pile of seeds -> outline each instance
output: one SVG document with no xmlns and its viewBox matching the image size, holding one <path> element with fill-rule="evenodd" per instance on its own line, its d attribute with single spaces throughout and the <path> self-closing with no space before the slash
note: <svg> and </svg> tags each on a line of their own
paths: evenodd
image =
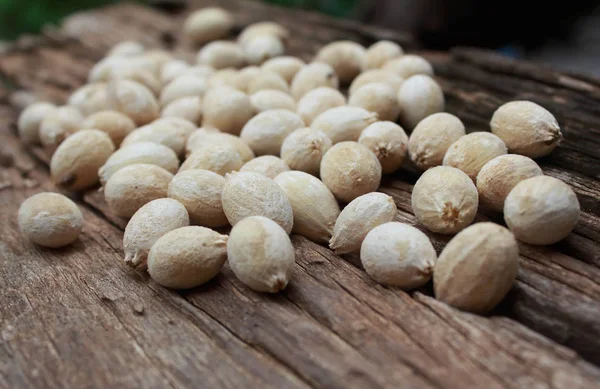
<svg viewBox="0 0 600 389">
<path fill-rule="evenodd" d="M 201 285 L 217 275 L 226 260 L 239 280 L 258 292 L 279 292 L 289 283 L 295 261 L 289 233 L 301 235 L 341 254 L 359 254 L 366 273 L 378 283 L 410 290 L 433 280 L 436 297 L 458 308 L 475 312 L 488 312 L 505 296 L 515 280 L 518 267 L 518 241 L 542 246 L 558 242 L 571 232 L 579 217 L 579 202 L 570 186 L 545 175 L 533 159 L 550 154 L 562 139 L 559 125 L 551 113 L 531 101 L 512 101 L 498 108 L 490 121 L 491 132 L 466 133 L 462 120 L 444 111 L 444 96 L 428 60 L 405 52 L 395 42 L 381 41 L 367 48 L 350 41 L 333 42 L 320 49 L 312 63 L 284 55 L 289 33 L 285 27 L 268 21 L 247 26 L 235 40 L 227 40 L 236 21 L 228 11 L 211 7 L 193 13 L 182 28 L 187 41 L 202 46 L 193 65 L 164 50 L 148 50 L 137 42 L 121 42 L 90 70 L 88 84 L 74 91 L 64 107 L 38 102 L 23 110 L 17 126 L 23 142 L 53 150 L 50 169 L 53 182 L 63 191 L 82 191 L 101 183 L 107 204 L 114 213 L 129 220 L 123 237 L 126 264 L 146 270 L 156 282 L 168 288 L 185 289 Z M 83 218 L 76 204 L 61 194 L 40 193 L 24 201 L 19 211 L 19 225 L 26 236 L 39 246 L 58 247 L 72 243 L 82 230 Z M 421 228 L 440 234 L 457 234 L 438 256 L 426 234 L 413 226 L 393 221 L 398 211 L 392 197 L 377 192 L 383 175 L 393 174 L 407 164 L 423 172 L 412 191 L 412 209 Z M 472 223 L 480 207 L 503 213 L 508 228 L 492 223 Z M 211 229 L 233 225 L 229 236 Z M 337 89 L 348 86 L 348 98 Z"/>
</svg>

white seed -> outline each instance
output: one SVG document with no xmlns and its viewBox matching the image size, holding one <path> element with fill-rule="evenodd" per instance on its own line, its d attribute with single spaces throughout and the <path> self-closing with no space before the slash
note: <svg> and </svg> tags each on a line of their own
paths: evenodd
<svg viewBox="0 0 600 389">
<path fill-rule="evenodd" d="M 580 214 L 580 206 L 576 195 L 569 185 L 557 179 L 547 176 L 537 176 L 525 180 L 517 184 L 509 193 L 504 203 L 504 218 L 509 228 L 514 234 L 516 238 L 526 243 L 538 245 L 547 245 L 556 243 L 569 235 L 576 225 Z"/>
<path fill-rule="evenodd" d="M 366 51 L 364 47 L 357 43 L 350 41 L 336 41 L 323 46 L 316 55 L 315 61 L 327 63 L 333 67 L 341 83 L 350 83 L 361 71 L 364 66 L 366 55 Z"/>
<path fill-rule="evenodd" d="M 364 70 L 371 69 L 380 68 L 388 61 L 402 56 L 404 53 L 403 49 L 397 44 L 391 41 L 382 40 L 373 44 L 367 49 L 363 68 Z"/>
<path fill-rule="evenodd" d="M 234 26 L 234 18 L 232 14 L 226 10 L 216 7 L 207 7 L 193 12 L 185 21 L 183 27 L 184 36 L 191 42 L 198 44 L 203 44 L 214 40 L 226 38 L 231 32 Z"/>
<path fill-rule="evenodd" d="M 240 172 L 253 172 L 261 174 L 271 179 L 275 179 L 276 176 L 283 172 L 289 171 L 290 169 L 286 163 L 281 159 L 275 156 L 269 155 L 264 155 L 251 160 L 244 164 L 240 170 Z"/>
<path fill-rule="evenodd" d="M 140 56 L 140 60 L 141 64 L 137 67 L 145 67 L 153 73 L 158 78 L 164 65 L 168 63 L 174 59 L 173 53 L 162 49 L 153 49 L 147 51 Z"/>
<path fill-rule="evenodd" d="M 296 100 L 300 100 L 307 92 L 320 87 L 330 87 L 336 89 L 339 87 L 339 80 L 333 68 L 328 64 L 317 62 L 309 64 L 299 70 L 293 79 L 290 88 L 291 94 Z"/>
<path fill-rule="evenodd" d="M 109 109 L 107 88 L 105 83 L 94 83 L 85 85 L 74 91 L 68 99 L 68 105 L 76 108 L 84 115 L 90 115 L 97 112 Z"/>
<path fill-rule="evenodd" d="M 502 213 L 505 200 L 511 190 L 520 182 L 528 178 L 543 175 L 543 173 L 539 166 L 531 159 L 524 156 L 512 154 L 502 155 L 492 159 L 483 166 L 477 176 L 476 183 L 479 194 L 480 203 Z"/>
<path fill-rule="evenodd" d="M 296 110 L 296 104 L 293 98 L 288 94 L 279 90 L 265 89 L 254 93 L 250 97 L 251 102 L 254 109 L 257 113 L 263 112 L 268 110 L 283 109 L 295 112 Z"/>
<path fill-rule="evenodd" d="M 348 203 L 360 196 L 375 191 L 379 186 L 382 173 L 381 166 L 375 155 L 366 147 L 356 142 L 342 142 L 333 146 L 323 157 L 320 168 L 320 173 L 322 181 L 332 192 L 338 200 Z"/>
<path fill-rule="evenodd" d="M 233 146 L 225 144 L 220 144 L 216 145 L 206 145 L 195 149 L 183 163 L 179 171 L 181 172 L 191 169 L 202 169 L 211 171 L 221 175 L 234 171 L 239 171 L 243 164 L 240 154 Z"/>
<path fill-rule="evenodd" d="M 180 76 L 188 76 L 202 78 L 206 78 L 208 79 L 213 76 L 216 72 L 214 68 L 210 66 L 206 65 L 194 65 L 189 67 L 181 73 L 176 75 L 175 77 Z"/>
<path fill-rule="evenodd" d="M 161 70 L 160 79 L 163 86 L 168 85 L 170 82 L 186 73 L 190 69 L 190 65 L 186 61 L 180 60 L 172 60 L 164 65 Z"/>
<path fill-rule="evenodd" d="M 278 74 L 285 79 L 288 84 L 292 84 L 291 83 L 297 73 L 306 65 L 305 62 L 298 58 L 290 56 L 279 56 L 281 57 L 272 58 L 266 61 L 262 64 L 261 69 L 268 71 L 274 72 Z"/>
<path fill-rule="evenodd" d="M 382 193 L 372 192 L 358 197 L 348 204 L 342 211 L 336 221 L 334 226 L 333 235 L 329 242 L 329 246 L 337 255 L 359 252 L 363 241 L 367 234 L 374 228 L 385 223 L 391 222 L 396 215 L 397 211 L 396 205 L 391 197 Z"/>
<path fill-rule="evenodd" d="M 298 101 L 297 108 L 297 112 L 304 121 L 306 125 L 311 125 L 315 118 L 319 116 L 322 113 L 332 108 L 342 106 L 346 104 L 346 98 L 341 92 L 336 89 L 328 87 L 319 87 L 308 92 Z"/>
<path fill-rule="evenodd" d="M 496 157 L 507 153 L 507 148 L 503 141 L 493 134 L 486 132 L 475 132 L 463 136 L 451 145 L 445 155 L 443 161 L 443 165 L 457 168 L 465 172 L 475 182 L 477 175 L 481 169 L 487 162 Z"/>
<path fill-rule="evenodd" d="M 224 132 L 238 135 L 248 120 L 254 116 L 254 111 L 249 97 L 244 93 L 232 88 L 222 86 L 211 89 L 205 96 L 204 101 L 204 114 L 202 126 L 207 127 L 214 127 Z"/>
<path fill-rule="evenodd" d="M 106 162 L 99 170 L 98 173 L 101 183 L 105 184 L 108 180 L 115 172 L 124 167 L 129 165 L 143 163 L 156 165 L 174 174 L 177 170 L 179 166 L 179 161 L 177 156 L 174 151 L 170 148 L 161 144 L 152 142 L 139 142 L 121 148 L 111 155 Z"/>
<path fill-rule="evenodd" d="M 152 123 L 139 128 L 133 131 L 125 138 L 121 144 L 121 148 L 127 147 L 136 143 L 145 142 L 151 142 L 163 145 L 170 148 L 179 156 L 183 156 L 187 139 L 189 133 L 187 129 L 180 127 L 173 126 L 166 124 Z"/>
<path fill-rule="evenodd" d="M 280 24 L 273 22 L 265 21 L 267 22 L 262 22 L 254 23 L 244 28 L 238 37 L 238 42 L 243 46 L 251 39 L 256 36 L 265 35 L 271 35 L 277 37 L 284 42 L 289 38 L 289 33 L 288 29 Z"/>
<path fill-rule="evenodd" d="M 452 144 L 465 135 L 465 127 L 459 118 L 449 113 L 436 113 L 425 118 L 415 127 L 410 136 L 408 145 L 409 155 L 416 166 L 422 170 L 426 170 L 432 167 L 442 165 L 444 156 Z"/>
<path fill-rule="evenodd" d="M 160 106 L 165 107 L 180 98 L 193 96 L 200 97 L 204 96 L 206 92 L 209 88 L 207 79 L 194 76 L 181 76 L 176 78 L 164 87 L 160 95 Z"/>
<path fill-rule="evenodd" d="M 309 128 L 302 128 L 295 131 L 285 138 L 281 148 L 281 157 L 292 170 L 299 170 L 317 176 L 319 175 L 321 161 L 325 153 L 332 147 L 332 143 L 328 136 L 322 131 Z"/>
<path fill-rule="evenodd" d="M 280 187 L 272 180 L 258 173 L 250 172 L 231 173 L 226 177 L 227 181 L 222 194 L 222 204 L 229 223 L 234 226 L 243 219 L 250 216 L 264 216 L 274 221 L 282 227 L 288 235 L 291 232 L 293 224 L 293 212 L 289 201 L 286 195 Z"/>
<path fill-rule="evenodd" d="M 240 80 L 239 73 L 237 69 L 229 68 L 219 70 L 212 75 L 208 79 L 208 89 L 214 88 L 220 86 L 226 86 L 235 89 L 241 90 L 240 85 L 244 86 L 243 85 L 244 79 Z"/>
<path fill-rule="evenodd" d="M 361 246 L 360 256 L 363 267 L 369 276 L 377 282 L 386 285 L 395 286 L 408 290 L 419 287 L 427 283 L 431 278 L 437 258 L 436 252 L 428 237 L 421 231 L 407 224 L 396 222 L 389 222 L 376 227 L 367 234 Z"/>
<path fill-rule="evenodd" d="M 404 79 L 393 72 L 388 70 L 380 69 L 372 69 L 362 73 L 355 78 L 350 86 L 349 91 L 350 95 L 358 89 L 363 86 L 368 84 L 377 82 L 386 84 L 393 88 L 396 94 L 399 91 L 400 87 L 404 81 Z"/>
<path fill-rule="evenodd" d="M 261 67 L 253 66 L 248 66 L 236 72 L 234 77 L 232 77 L 231 81 L 227 78 L 223 80 L 225 84 L 231 83 L 230 87 L 231 86 L 245 93 L 248 93 L 249 87 L 250 82 L 260 74 L 262 73 Z M 217 81 L 213 81 L 214 84 Z"/>
<path fill-rule="evenodd" d="M 82 128 L 82 123 L 84 119 L 82 115 L 76 108 L 68 106 L 62 106 L 51 112 L 40 122 L 39 135 L 41 143 L 44 147 L 53 148 L 57 147 L 60 144 L 69 136 Z"/>
<path fill-rule="evenodd" d="M 68 138 L 57 148 L 52 157 L 50 164 L 50 168 L 52 180 L 56 185 L 68 190 L 79 191 L 95 185 L 98 181 L 98 170 L 109 158 L 114 150 L 114 145 L 107 134 L 98 130 L 83 130 L 74 134 Z"/>
<path fill-rule="evenodd" d="M 175 127 L 185 132 L 190 135 L 197 129 L 197 125 L 196 125 L 188 120 L 182 118 L 176 117 L 165 117 L 154 120 L 150 125 L 155 126 L 166 126 Z"/>
<path fill-rule="evenodd" d="M 445 110 L 445 103 L 443 91 L 436 81 L 426 75 L 415 75 L 406 80 L 401 86 L 398 92 L 398 101 L 400 108 L 400 119 L 404 126 L 409 129 L 413 129 L 422 120 L 432 114 Z"/>
<path fill-rule="evenodd" d="M 186 147 L 186 151 L 188 155 L 192 153 L 192 151 L 204 145 L 228 145 L 234 148 L 240 155 L 243 163 L 245 163 L 251 160 L 255 157 L 253 152 L 247 144 L 238 137 L 230 134 L 218 132 L 218 130 L 207 128 L 200 128 L 189 137 Z"/>
<path fill-rule="evenodd" d="M 188 214 L 184 206 L 177 201 L 169 198 L 161 198 L 150 202 L 141 207 L 131 218 L 124 231 L 123 244 L 125 255 L 124 262 L 133 267 L 146 267 L 147 258 L 151 248 L 158 239 L 167 233 L 178 228 L 184 227 L 189 225 L 189 219 Z"/>
<path fill-rule="evenodd" d="M 44 102 L 30 104 L 20 115 L 18 121 L 18 131 L 20 139 L 25 143 L 32 144 L 41 144 L 39 131 L 41 122 L 48 116 L 54 113 L 57 109 L 56 105 Z"/>
<path fill-rule="evenodd" d="M 274 179 L 275 183 L 284 191 L 289 200 L 292 207 L 294 218 L 294 222 L 292 232 L 305 237 L 317 243 L 327 243 L 331 238 L 336 220 L 340 213 L 340 209 L 335 197 L 327 187 L 317 178 L 309 174 L 299 171 L 288 171 L 280 174 Z"/>
<path fill-rule="evenodd" d="M 383 174 L 390 174 L 400 169 L 403 164 L 407 154 L 408 137 L 403 129 L 395 123 L 388 121 L 376 122 L 367 127 L 360 135 L 358 142 L 365 146 L 375 154 L 381 165 Z"/>
<path fill-rule="evenodd" d="M 396 92 L 393 87 L 383 83 L 370 83 L 359 88 L 349 97 L 348 105 L 360 107 L 377 114 L 379 120 L 386 121 L 395 121 L 399 115 L 400 109 L 397 99 Z"/>
<path fill-rule="evenodd" d="M 147 203 L 157 199 L 167 197 L 167 191 L 169 184 L 174 175 L 159 166 L 148 164 L 134 164 L 125 167 L 119 170 L 112 175 L 104 187 L 104 197 L 110 209 L 118 216 L 128 218 L 133 216 L 137 210 Z"/>
<path fill-rule="evenodd" d="M 168 196 L 182 203 L 188 211 L 191 223 L 212 228 L 221 227 L 229 225 L 222 206 L 221 197 L 225 182 L 225 178 L 218 174 L 211 171 L 198 169 L 191 169 L 186 171 L 178 172 L 170 183 L 168 189 Z"/>
<path fill-rule="evenodd" d="M 537 158 L 547 155 L 553 151 L 561 141 L 562 137 L 558 123 L 554 116 L 548 111 L 542 107 L 532 102 L 526 101 L 514 101 L 505 104 L 496 110 L 490 123 L 491 131 L 505 142 L 510 152 L 527 156 L 531 158 Z"/>
<path fill-rule="evenodd" d="M 276 36 L 268 34 L 262 34 L 250 38 L 243 46 L 246 60 L 247 63 L 255 65 L 259 65 L 269 59 L 283 55 L 285 52 L 285 48 L 283 42 Z"/>
<path fill-rule="evenodd" d="M 284 230 L 276 223 L 266 217 L 254 216 L 240 221 L 231 231 L 227 245 L 228 262 L 236 277 L 251 289 L 261 292 L 276 293 L 286 287 L 292 275 L 295 262 L 294 249 L 289 238 Z"/>
<path fill-rule="evenodd" d="M 161 117 L 177 117 L 185 119 L 195 124 L 201 123 L 202 115 L 202 102 L 200 97 L 196 96 L 190 96 L 186 97 L 182 97 L 173 101 L 163 108 L 161 113 Z"/>
<path fill-rule="evenodd" d="M 412 76 L 421 74 L 424 75 L 433 76 L 434 72 L 433 68 L 429 62 L 420 56 L 414 55 L 404 55 L 400 57 L 390 60 L 383 65 L 383 69 L 392 71 L 402 78 L 406 79 Z"/>
<path fill-rule="evenodd" d="M 107 56 L 125 56 L 125 57 L 138 55 L 144 53 L 145 49 L 144 45 L 138 42 L 134 41 L 123 41 L 118 43 L 112 47 L 110 51 L 108 52 Z"/>
<path fill-rule="evenodd" d="M 150 90 L 144 86 L 132 80 L 114 80 L 109 83 L 107 87 L 108 105 L 111 109 L 121 112 L 128 116 L 138 125 L 144 125 L 158 118 L 159 114 L 159 106 L 154 96 Z"/>
<path fill-rule="evenodd" d="M 454 237 L 446 246 L 439 257 L 434 269 L 434 286 L 436 298 L 448 304 L 460 309 L 477 313 L 486 313 L 496 306 L 504 297 L 513 285 L 517 275 L 519 260 L 518 245 L 513 235 L 504 227 L 491 223 L 478 223 L 467 228 Z"/>
<path fill-rule="evenodd" d="M 472 181 L 465 173 L 458 169 L 446 166 L 439 166 L 427 170 L 414 185 L 411 200 L 412 209 L 418 221 L 430 231 L 445 234 L 452 234 L 460 231 L 470 224 L 476 216 L 478 205 L 478 192 Z"/>
<path fill-rule="evenodd" d="M 311 128 L 323 131 L 331 139 L 334 144 L 346 141 L 357 141 L 362 131 L 371 124 L 377 121 L 378 118 L 376 113 L 371 112 L 359 107 L 341 106 L 327 110 L 315 118 L 311 125 Z"/>
<path fill-rule="evenodd" d="M 18 212 L 18 221 L 21 232 L 30 240 L 34 243 L 45 247 L 56 248 L 70 244 L 77 239 L 82 230 L 84 220 L 81 211 L 75 203 L 63 195 L 57 193 L 43 192 L 32 196 L 25 200 L 21 205 Z"/>
<path fill-rule="evenodd" d="M 144 69 L 133 69 L 125 67 L 123 68 L 116 68 L 112 70 L 108 77 L 108 81 L 126 79 L 134 81 L 144 86 L 150 90 L 154 96 L 158 96 L 160 93 L 162 88 L 162 84 L 158 76 L 153 73 L 152 71 Z"/>
<path fill-rule="evenodd" d="M 107 133 L 111 139 L 114 145 L 118 147 L 126 136 L 136 128 L 136 126 L 132 119 L 120 112 L 109 110 L 97 112 L 87 117 L 80 126 L 85 129 L 96 129 Z"/>
<path fill-rule="evenodd" d="M 261 70 L 261 72 L 254 77 L 249 83 L 247 89 L 249 94 L 255 93 L 261 90 L 269 89 L 273 89 L 281 91 L 289 94 L 289 88 L 286 81 L 277 73 L 271 72 L 265 70 Z"/>
<path fill-rule="evenodd" d="M 216 69 L 235 68 L 239 68 L 243 66 L 245 62 L 244 52 L 238 43 L 227 41 L 214 41 L 206 45 L 198 52 L 197 59 L 197 63 L 201 65 L 207 65 Z"/>
<path fill-rule="evenodd" d="M 227 258 L 227 235 L 222 235 L 208 228 L 196 226 L 180 227 L 167 233 L 157 240 L 151 249 L 148 258 L 148 271 L 151 277 L 162 286 L 173 289 L 187 289 L 196 287 L 205 283 L 214 278 L 220 271 Z"/>
<path fill-rule="evenodd" d="M 284 139 L 295 130 L 304 127 L 303 121 L 296 113 L 286 110 L 270 110 L 259 114 L 247 122 L 240 135 L 240 138 L 247 143 L 257 156 L 264 155 L 279 155 Z"/>
</svg>

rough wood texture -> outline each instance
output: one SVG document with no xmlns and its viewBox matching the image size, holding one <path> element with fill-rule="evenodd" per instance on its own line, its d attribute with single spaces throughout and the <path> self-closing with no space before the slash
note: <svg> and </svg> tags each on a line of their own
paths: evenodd
<svg viewBox="0 0 600 389">
<path fill-rule="evenodd" d="M 481 317 L 460 312 L 434 300 L 427 289 L 409 294 L 374 284 L 360 269 L 326 249 L 299 237 L 293 237 L 298 263 L 291 286 L 277 297 L 254 293 L 239 283 L 229 269 L 208 285 L 181 294 L 169 291 L 123 265 L 121 243 L 124 220 L 112 217 L 98 192 L 91 191 L 78 198 L 86 219 L 83 237 L 72 247 L 60 250 L 44 250 L 24 241 L 16 225 L 16 208 L 25 197 L 44 189 L 52 189 L 44 163 L 49 157 L 40 150 L 23 150 L 13 133 L 19 106 L 36 97 L 63 102 L 71 90 L 84 82 L 90 67 L 113 44 L 123 39 L 139 39 L 152 46 L 170 45 L 183 54 L 186 49 L 176 34 L 184 14 L 172 16 L 137 6 L 123 5 L 71 17 L 59 31 L 49 31 L 45 38 L 24 40 L 0 58 L 0 71 L 13 90 L 0 89 L 0 169 L 1 241 L 0 285 L 2 329 L 0 387 L 249 387 L 394 388 L 399 387 L 431 388 L 594 387 L 600 385 L 600 369 L 588 362 L 600 364 L 600 191 L 597 144 L 600 140 L 600 79 L 563 74 L 494 56 L 490 53 L 465 49 L 446 54 L 430 54 L 448 99 L 448 110 L 460 116 L 471 130 L 485 130 L 494 108 L 508 100 L 527 97 L 555 111 L 566 140 L 551 156 L 541 161 L 545 172 L 570 183 L 579 196 L 584 212 L 575 233 L 559 244 L 545 249 L 521 244 L 522 264 L 514 290 L 492 317 Z M 240 27 L 254 20 L 276 19 L 294 29 L 289 52 L 309 59 L 320 44 L 333 39 L 350 38 L 365 43 L 388 36 L 410 47 L 411 41 L 404 36 L 304 13 L 299 15 L 253 3 L 229 0 L 218 3 L 235 11 Z M 407 171 L 385 180 L 381 190 L 393 196 L 400 210 L 396 219 L 415 225 L 410 206 L 410 192 L 417 175 Z M 429 233 L 439 251 L 449 238 Z M 481 214 L 478 219 L 502 222 L 498 214 Z M 14 89 L 30 90 L 34 95 L 18 92 Z"/>
</svg>

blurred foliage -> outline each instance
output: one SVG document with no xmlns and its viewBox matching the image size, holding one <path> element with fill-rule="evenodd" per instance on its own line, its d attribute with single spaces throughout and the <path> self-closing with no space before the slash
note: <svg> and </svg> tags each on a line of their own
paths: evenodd
<svg viewBox="0 0 600 389">
<path fill-rule="evenodd" d="M 338 17 L 352 17 L 356 7 L 360 0 L 264 0 L 267 2 L 286 6 L 320 11 Z"/>
</svg>

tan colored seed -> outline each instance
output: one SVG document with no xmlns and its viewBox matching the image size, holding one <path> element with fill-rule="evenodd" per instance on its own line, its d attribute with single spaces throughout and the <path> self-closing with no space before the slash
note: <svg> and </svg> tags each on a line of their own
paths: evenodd
<svg viewBox="0 0 600 389">
<path fill-rule="evenodd" d="M 160 75 L 160 79 L 163 87 L 167 85 L 172 81 L 177 78 L 181 76 L 190 69 L 190 65 L 185 61 L 176 59 L 168 62 L 162 67 Z"/>
<path fill-rule="evenodd" d="M 297 112 L 304 121 L 306 125 L 310 126 L 316 117 L 329 109 L 342 106 L 346 104 L 346 98 L 341 92 L 336 89 L 328 87 L 319 87 L 308 92 L 298 101 L 297 108 Z"/>
<path fill-rule="evenodd" d="M 207 65 L 216 69 L 235 68 L 239 68 L 243 66 L 245 62 L 244 52 L 238 43 L 227 41 L 215 41 L 205 45 L 198 53 L 197 58 L 197 63 L 201 65 Z"/>
<path fill-rule="evenodd" d="M 234 89 L 241 90 L 241 86 L 243 86 L 243 78 L 241 81 L 239 77 L 239 73 L 237 69 L 229 68 L 225 68 L 217 71 L 212 75 L 208 79 L 208 89 L 214 88 L 220 86 L 227 86 Z M 246 92 L 244 89 L 244 93 Z M 247 84 L 246 87 L 247 90 Z"/>
<path fill-rule="evenodd" d="M 309 64 L 299 70 L 293 79 L 290 87 L 291 95 L 298 101 L 307 93 L 312 90 L 321 87 L 330 87 L 336 89 L 339 87 L 339 80 L 333 68 L 328 64 L 317 62 Z"/>
<path fill-rule="evenodd" d="M 424 119 L 415 127 L 410 136 L 408 146 L 409 155 L 416 166 L 422 170 L 426 170 L 432 167 L 442 165 L 444 156 L 452 144 L 465 135 L 465 127 L 459 118 L 449 113 L 437 113 L 429 116 Z"/>
<path fill-rule="evenodd" d="M 493 134 L 486 132 L 474 132 L 463 136 L 451 145 L 445 155 L 443 161 L 443 165 L 457 168 L 465 172 L 475 182 L 477 175 L 481 169 L 487 162 L 496 157 L 507 153 L 507 148 L 503 141 Z"/>
<path fill-rule="evenodd" d="M 149 123 L 159 117 L 159 107 L 155 97 L 149 89 L 137 82 L 130 80 L 122 79 L 124 80 L 116 80 L 109 82 L 107 87 L 108 103 L 110 109 L 118 111 L 130 117 L 138 125 L 143 125 Z"/>
<path fill-rule="evenodd" d="M 238 137 L 227 133 L 222 133 L 217 130 L 209 128 L 200 128 L 191 135 L 190 136 L 186 145 L 186 151 L 187 155 L 191 154 L 196 149 L 202 147 L 205 145 L 228 145 L 234 148 L 240 155 L 243 163 L 245 163 L 251 160 L 255 157 L 253 152 L 247 144 Z"/>
<path fill-rule="evenodd" d="M 316 55 L 315 61 L 327 63 L 333 67 L 341 83 L 350 83 L 361 71 L 364 66 L 366 55 L 366 51 L 364 47 L 357 43 L 350 41 L 336 41 L 323 46 Z"/>
<path fill-rule="evenodd" d="M 108 134 L 116 148 L 120 145 L 125 137 L 137 127 L 131 118 L 120 112 L 109 110 L 97 112 L 87 117 L 80 126 L 85 129 L 97 129 Z"/>
<path fill-rule="evenodd" d="M 359 88 L 349 97 L 348 105 L 360 107 L 377 114 L 379 120 L 386 121 L 395 121 L 399 115 L 400 109 L 397 99 L 396 92 L 393 87 L 383 83 L 370 83 Z"/>
<path fill-rule="evenodd" d="M 376 122 L 368 126 L 360 135 L 358 142 L 365 146 L 375 154 L 381 165 L 383 174 L 390 174 L 400 169 L 404 162 L 407 153 L 408 137 L 403 129 L 395 123 L 388 121 Z"/>
<path fill-rule="evenodd" d="M 262 69 L 257 66 L 248 66 L 236 72 L 234 77 L 230 81 L 228 77 L 224 80 L 226 84 L 232 83 L 229 85 L 245 93 L 248 93 L 250 83 L 258 76 L 262 73 Z M 218 81 L 213 81 L 214 83 Z"/>
<path fill-rule="evenodd" d="M 243 46 L 246 62 L 253 65 L 259 65 L 269 59 L 283 55 L 285 51 L 285 47 L 282 41 L 276 36 L 268 34 L 262 34 L 250 38 Z"/>
<path fill-rule="evenodd" d="M 204 102 L 204 114 L 202 126 L 207 127 L 215 127 L 222 131 L 236 135 L 240 133 L 245 124 L 254 116 L 254 111 L 249 97 L 245 94 L 235 89 L 221 86 L 212 89 L 205 95 Z"/>
<path fill-rule="evenodd" d="M 108 52 L 107 56 L 133 56 L 138 55 L 144 53 L 145 49 L 144 45 L 136 41 L 123 41 L 118 43 L 112 47 L 110 51 Z"/>
<path fill-rule="evenodd" d="M 415 75 L 403 82 L 398 92 L 398 101 L 400 108 L 400 119 L 404 126 L 409 129 L 414 129 L 420 121 L 432 114 L 445 110 L 445 101 L 443 92 L 441 88 L 434 79 L 426 75 Z"/>
<path fill-rule="evenodd" d="M 279 56 L 281 57 L 272 58 L 266 61 L 262 64 L 261 69 L 268 71 L 274 72 L 278 74 L 285 79 L 288 84 L 292 84 L 291 83 L 297 73 L 306 65 L 305 62 L 298 58 L 289 56 Z"/>
<path fill-rule="evenodd" d="M 266 21 L 262 22 L 254 23 L 244 28 L 238 37 L 238 42 L 243 46 L 251 39 L 256 36 L 265 35 L 269 35 L 276 36 L 284 42 L 288 39 L 290 34 L 287 28 L 275 22 Z"/>
<path fill-rule="evenodd" d="M 201 123 L 202 115 L 202 101 L 200 97 L 196 96 L 189 96 L 180 98 L 168 104 L 161 112 L 161 117 L 177 117 L 185 119 L 195 124 Z"/>
<path fill-rule="evenodd" d="M 20 115 L 18 121 L 18 131 L 20 139 L 25 143 L 32 144 L 41 144 L 40 135 L 40 126 L 42 121 L 48 116 L 52 115 L 57 109 L 56 105 L 44 102 L 30 104 Z"/>
<path fill-rule="evenodd" d="M 257 156 L 264 155 L 273 155 L 278 156 L 284 139 L 295 130 L 305 126 L 302 120 L 296 113 L 286 110 L 270 110 L 261 113 L 248 121 L 242 130 L 240 137 L 243 141 L 247 143 Z"/>
<path fill-rule="evenodd" d="M 360 107 L 341 106 L 327 110 L 314 119 L 311 125 L 311 128 L 323 131 L 332 140 L 333 144 L 341 142 L 350 141 L 356 142 L 359 138 L 363 130 L 371 124 L 377 121 L 378 118 L 376 113 L 370 112 Z"/>
<path fill-rule="evenodd" d="M 176 78 L 164 87 L 160 95 L 160 104 L 163 108 L 167 106 L 178 99 L 191 96 L 200 97 L 204 96 L 209 87 L 207 78 L 203 78 L 194 76 L 181 76 Z"/>
<path fill-rule="evenodd" d="M 288 111 L 296 112 L 296 104 L 293 98 L 288 94 L 279 90 L 269 89 L 265 89 L 254 93 L 250 97 L 253 108 L 258 113 L 270 110 L 281 109 L 290 110 Z"/>
<path fill-rule="evenodd" d="M 383 65 L 383 69 L 392 71 L 402 78 L 406 79 L 419 74 L 424 75 L 433 76 L 434 72 L 433 68 L 429 62 L 423 58 L 415 55 L 404 55 L 400 57 L 390 60 Z"/>
<path fill-rule="evenodd" d="M 240 172 L 253 172 L 261 174 L 271 179 L 275 179 L 276 176 L 283 172 L 291 170 L 290 169 L 287 164 L 281 159 L 275 156 L 269 155 L 264 155 L 251 160 L 244 164 L 240 170 Z"/>
<path fill-rule="evenodd" d="M 404 79 L 393 72 L 388 70 L 380 69 L 372 69 L 362 73 L 355 78 L 350 86 L 349 91 L 350 95 L 358 89 L 363 86 L 372 83 L 383 83 L 393 88 L 396 94 L 399 91 L 400 87 L 404 81 Z"/>
<path fill-rule="evenodd" d="M 86 84 L 72 93 L 68 100 L 68 105 L 76 108 L 85 116 L 101 111 L 109 109 L 107 87 L 106 83 L 101 82 L 101 83 Z"/>
<path fill-rule="evenodd" d="M 243 164 L 240 154 L 232 145 L 223 144 L 217 145 L 206 145 L 195 149 L 183 163 L 179 171 L 182 172 L 191 169 L 202 169 L 214 172 L 223 176 L 228 173 L 234 171 L 239 171 Z"/>
<path fill-rule="evenodd" d="M 277 73 L 271 72 L 265 70 L 261 70 L 261 72 L 254 77 L 249 83 L 247 89 L 249 94 L 253 94 L 261 90 L 269 89 L 273 89 L 281 91 L 289 94 L 289 88 L 286 81 Z"/>
<path fill-rule="evenodd" d="M 152 123 L 139 128 L 133 131 L 125 138 L 121 144 L 121 148 L 126 147 L 136 143 L 145 142 L 151 142 L 163 145 L 170 148 L 179 156 L 183 156 L 185 150 L 185 146 L 189 133 L 187 129 L 166 124 Z"/>
<path fill-rule="evenodd" d="M 84 119 L 82 115 L 76 108 L 68 106 L 62 106 L 51 112 L 41 121 L 39 129 L 39 135 L 41 143 L 44 147 L 51 148 L 55 148 L 59 145 L 69 136 L 82 128 L 82 123 Z"/>
<path fill-rule="evenodd" d="M 234 26 L 234 18 L 232 14 L 226 10 L 218 7 L 207 7 L 193 12 L 185 21 L 183 27 L 184 36 L 191 42 L 198 44 L 202 44 L 219 39 L 227 38 Z"/>
<path fill-rule="evenodd" d="M 332 147 L 332 143 L 328 136 L 322 131 L 309 128 L 302 128 L 295 131 L 285 138 L 281 148 L 281 157 L 292 170 L 299 170 L 313 175 L 318 177 L 320 170 L 320 165 L 324 154 Z"/>
<path fill-rule="evenodd" d="M 363 66 L 363 70 L 380 68 L 388 61 L 402 56 L 404 53 L 403 49 L 399 45 L 392 41 L 382 40 L 373 44 L 367 49 L 365 59 Z"/>
</svg>

